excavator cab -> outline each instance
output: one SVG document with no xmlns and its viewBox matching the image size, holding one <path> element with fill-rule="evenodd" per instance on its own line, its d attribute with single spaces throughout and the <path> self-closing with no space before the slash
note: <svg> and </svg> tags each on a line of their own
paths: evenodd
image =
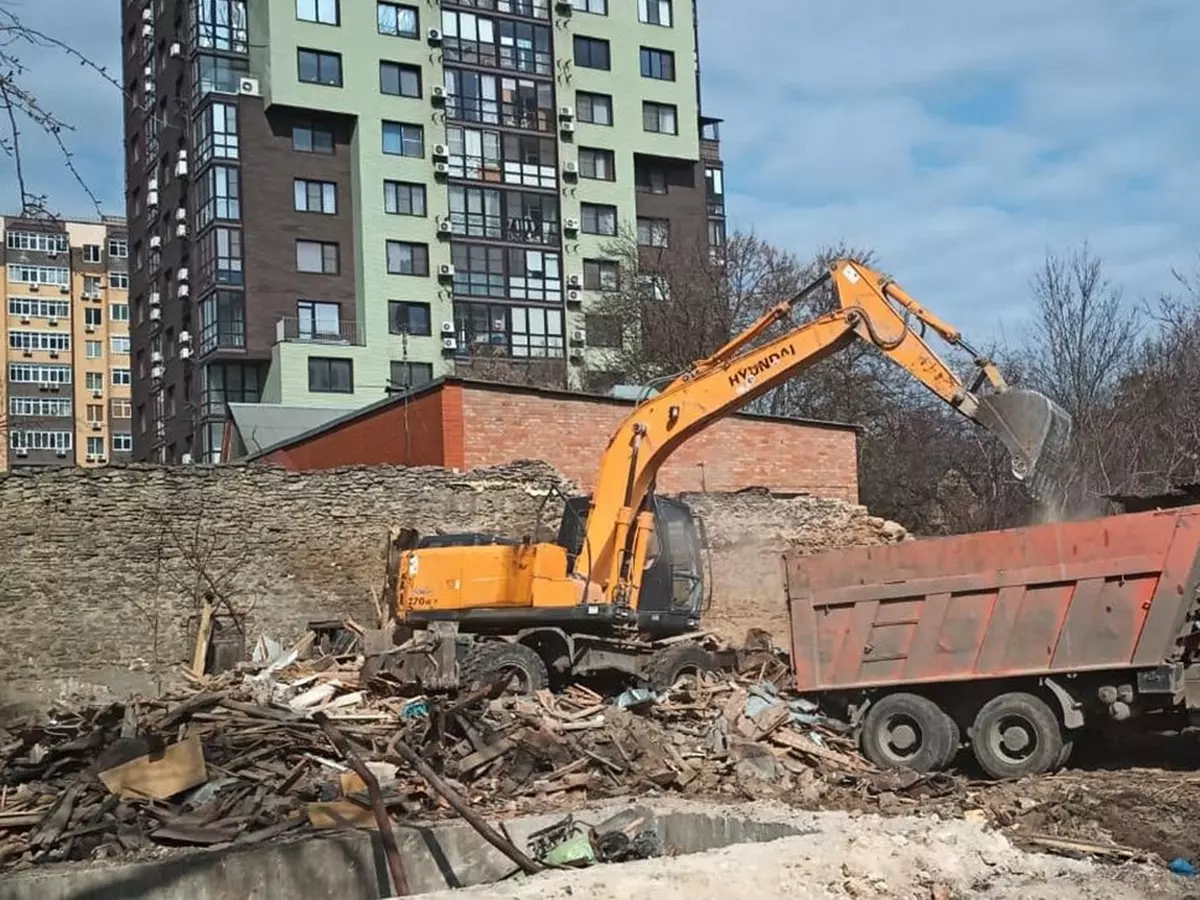
<svg viewBox="0 0 1200 900">
<path fill-rule="evenodd" d="M 687 504 L 680 500 L 653 495 L 647 500 L 654 512 L 654 526 L 638 599 L 638 629 L 649 637 L 664 637 L 698 629 L 711 588 L 706 576 L 706 540 L 702 521 Z M 574 571 L 576 560 L 588 553 L 583 544 L 591 498 L 570 498 L 566 504 L 556 543 L 567 549 L 569 568 Z"/>
</svg>

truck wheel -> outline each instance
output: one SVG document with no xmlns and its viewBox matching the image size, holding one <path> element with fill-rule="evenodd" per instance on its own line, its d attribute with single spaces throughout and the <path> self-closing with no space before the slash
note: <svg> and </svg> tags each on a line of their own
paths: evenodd
<svg viewBox="0 0 1200 900">
<path fill-rule="evenodd" d="M 935 770 L 940 771 L 949 768 L 954 761 L 960 751 L 962 742 L 961 731 L 956 721 L 949 715 L 943 712 L 946 719 L 949 738 L 945 755 L 937 766 Z"/>
<path fill-rule="evenodd" d="M 863 754 L 880 768 L 906 768 L 922 773 L 936 770 L 946 765 L 953 757 L 957 748 L 957 725 L 939 706 L 927 698 L 909 693 L 894 693 L 881 698 L 869 707 L 863 722 L 860 743 Z"/>
<path fill-rule="evenodd" d="M 1060 724 L 1049 706 L 1036 696 L 1020 691 L 996 696 L 979 710 L 973 726 L 972 746 L 975 757 L 986 774 L 997 779 L 1017 778 L 1048 772 L 1058 764 L 1064 749 L 1064 741 Z"/>
<path fill-rule="evenodd" d="M 534 650 L 524 645 L 503 641 L 478 644 L 470 649 L 460 667 L 461 681 L 466 684 L 488 681 L 497 674 L 509 675 L 509 690 L 529 694 L 548 687 L 549 679 L 546 664 Z"/>
<path fill-rule="evenodd" d="M 712 654 L 695 643 L 681 643 L 656 652 L 648 660 L 643 671 L 643 678 L 655 691 L 669 690 L 684 675 L 698 675 L 703 672 L 716 670 L 716 662 Z"/>
</svg>

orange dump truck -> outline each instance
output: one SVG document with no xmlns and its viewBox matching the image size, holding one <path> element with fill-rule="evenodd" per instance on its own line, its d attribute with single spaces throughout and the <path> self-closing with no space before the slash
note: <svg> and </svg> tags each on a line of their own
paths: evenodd
<svg viewBox="0 0 1200 900">
<path fill-rule="evenodd" d="M 986 773 L 998 778 L 1040 773 L 1062 766 L 1085 729 L 1112 721 L 1173 722 L 1200 708 L 1200 668 L 1197 587 L 1200 577 L 1200 505 L 1174 509 L 841 551 L 818 556 L 785 556 L 793 667 L 798 690 L 821 696 L 824 705 L 840 708 L 858 726 L 863 753 L 877 764 L 929 771 L 948 766 L 966 742 Z"/>
</svg>

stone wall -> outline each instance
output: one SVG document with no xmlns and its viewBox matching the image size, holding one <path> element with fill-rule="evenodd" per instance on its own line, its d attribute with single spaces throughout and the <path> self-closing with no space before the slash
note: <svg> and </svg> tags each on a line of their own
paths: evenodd
<svg viewBox="0 0 1200 900">
<path fill-rule="evenodd" d="M 290 640 L 312 620 L 352 617 L 367 624 L 375 619 L 371 593 L 382 585 L 384 546 L 389 527 L 395 523 L 423 530 L 487 530 L 515 536 L 531 535 L 549 483 L 566 484 L 544 463 L 523 462 L 456 475 L 440 468 L 354 468 L 303 473 L 261 467 L 109 468 L 0 475 L 0 702 L 44 701 L 61 692 L 87 691 L 98 685 L 118 693 L 151 690 L 178 677 L 178 665 L 190 659 L 200 598 L 214 588 L 244 616 L 247 645 L 263 634 Z M 751 624 L 787 635 L 780 555 L 789 545 L 816 548 L 893 539 L 894 533 L 856 506 L 805 497 L 779 499 L 759 490 L 734 494 L 688 495 L 707 523 L 713 549 L 713 624 L 730 638 L 740 638 Z M 543 515 L 549 528 L 556 527 L 558 511 L 549 503 Z"/>
</svg>

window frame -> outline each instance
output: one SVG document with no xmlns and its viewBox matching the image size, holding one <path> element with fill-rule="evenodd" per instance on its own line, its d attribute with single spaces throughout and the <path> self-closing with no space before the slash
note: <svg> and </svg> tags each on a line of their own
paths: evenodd
<svg viewBox="0 0 1200 900">
<path fill-rule="evenodd" d="M 430 269 L 429 247 L 426 243 L 393 239 L 387 239 L 385 246 L 386 271 L 390 275 L 413 277 L 428 277 Z M 413 271 L 404 271 L 399 268 L 393 268 L 393 249 L 397 252 L 407 250 L 409 263 Z"/>
<path fill-rule="evenodd" d="M 292 123 L 292 148 L 293 152 L 321 155 L 334 155 L 336 151 L 336 136 L 335 129 L 331 126 L 321 125 L 312 120 L 297 120 Z M 309 132 L 309 147 L 307 148 L 297 145 L 297 132 Z M 328 149 L 318 146 L 316 138 L 318 134 L 329 136 L 329 142 Z"/>
<path fill-rule="evenodd" d="M 597 92 L 583 91 L 576 91 L 576 118 L 579 122 L 604 127 L 614 127 L 614 100 L 612 95 Z M 597 106 L 597 100 L 601 100 L 600 108 L 607 109 L 607 121 L 597 121 L 595 114 Z M 588 112 L 585 117 L 583 110 L 586 102 Z"/>
<path fill-rule="evenodd" d="M 418 182 L 412 182 L 390 179 L 384 179 L 384 212 L 388 215 L 392 215 L 424 218 L 428 216 L 428 201 L 426 184 Z M 401 198 L 407 194 L 408 200 L 408 211 L 404 211 Z M 420 212 L 415 211 L 417 197 L 420 197 Z"/>
<path fill-rule="evenodd" d="M 354 394 L 354 372 L 353 359 L 342 357 L 309 356 L 307 361 L 308 389 L 309 393 L 323 393 Z M 334 376 L 335 364 L 339 367 L 344 364 L 348 378 L 348 389 L 340 389 L 334 386 L 337 380 Z M 314 363 L 317 371 L 323 367 L 326 371 L 327 387 L 314 387 Z"/>
<path fill-rule="evenodd" d="M 618 231 L 619 211 L 617 205 L 582 202 L 580 206 L 580 233 L 590 234 L 608 237 L 616 236 Z M 607 217 L 610 213 L 612 218 L 612 231 L 601 230 L 599 226 L 601 222 L 601 216 Z M 589 230 L 588 225 L 589 212 L 593 214 L 597 226 L 597 230 Z"/>
<path fill-rule="evenodd" d="M 336 182 L 305 178 L 293 178 L 293 209 L 297 212 L 325 215 L 337 215 L 339 202 L 338 193 L 338 186 Z M 317 201 L 317 208 L 313 208 L 313 192 L 316 188 Z"/>
<path fill-rule="evenodd" d="M 639 51 L 639 64 L 641 77 L 654 80 L 674 82 L 677 74 L 675 53 L 673 51 L 642 45 Z"/>
<path fill-rule="evenodd" d="M 427 302 L 399 300 L 388 300 L 388 322 L 389 334 L 396 335 L 421 336 L 428 337 L 432 336 L 432 315 L 431 304 Z M 415 311 L 424 315 L 424 330 L 420 330 L 420 325 L 413 331 L 399 324 L 401 310 L 405 313 L 404 317 L 408 325 L 412 325 L 413 320 L 411 314 Z"/>
<path fill-rule="evenodd" d="M 407 360 L 389 360 L 389 386 L 394 386 L 392 390 L 412 390 L 432 382 L 434 378 L 432 363 Z M 426 377 L 418 378 L 410 378 L 406 381 L 395 378 L 398 366 L 407 368 L 411 376 L 414 370 L 419 370 Z"/>
<path fill-rule="evenodd" d="M 378 34 L 390 37 L 396 37 L 408 39 L 420 39 L 420 10 L 416 5 L 378 0 L 376 21 Z M 401 10 L 411 12 L 414 17 L 414 26 L 411 34 L 400 30 Z M 396 30 L 384 30 L 382 13 L 389 8 L 396 11 Z"/>
<path fill-rule="evenodd" d="M 666 249 L 670 247 L 671 229 L 671 219 L 663 217 L 638 216 L 636 221 L 637 243 L 639 247 L 649 247 L 659 249 Z M 643 241 L 643 228 L 647 229 L 645 233 L 647 239 Z"/>
<path fill-rule="evenodd" d="M 608 0 L 571 0 L 572 11 L 596 15 L 605 16 L 609 16 L 608 4 Z M 597 6 L 601 9 L 593 9 L 592 6 Z"/>
<path fill-rule="evenodd" d="M 642 118 L 643 132 L 648 133 L 675 136 L 679 135 L 679 120 L 678 107 L 674 104 L 663 103 L 655 101 L 643 100 Z M 671 130 L 665 130 L 661 127 L 664 113 L 669 111 L 673 126 Z M 653 113 L 655 125 L 661 126 L 653 128 L 647 127 L 651 112 Z"/>
<path fill-rule="evenodd" d="M 643 24 L 669 28 L 674 27 L 674 12 L 672 0 L 637 0 L 638 8 L 638 21 Z M 663 22 L 661 16 L 665 8 L 668 21 Z M 656 11 L 651 15 L 651 9 Z"/>
<path fill-rule="evenodd" d="M 383 120 L 381 128 L 381 149 L 383 154 L 408 158 L 417 158 L 424 159 L 426 154 L 425 130 L 423 125 L 415 123 L 392 120 Z M 393 129 L 392 134 L 396 134 L 394 129 L 399 129 L 399 152 L 388 149 L 389 128 Z M 419 140 L 419 153 L 412 153 L 404 152 L 415 140 Z M 410 128 L 415 131 L 415 137 L 407 132 Z"/>
<path fill-rule="evenodd" d="M 612 59 L 611 42 L 606 39 L 592 37 L 585 35 L 573 35 L 572 60 L 576 67 L 604 71 L 611 71 Z M 599 54 L 603 55 L 603 65 L 595 64 L 598 60 L 594 59 Z M 583 61 L 580 57 L 585 57 L 587 61 Z"/>
<path fill-rule="evenodd" d="M 381 59 L 379 63 L 379 89 L 381 94 L 385 96 L 418 99 L 423 98 L 423 80 L 421 67 L 410 64 Z M 396 91 L 390 91 L 385 81 L 385 72 L 395 71 Z M 415 92 L 405 92 L 405 76 L 409 76 L 414 80 Z"/>
<path fill-rule="evenodd" d="M 620 284 L 620 263 L 615 260 L 590 258 L 592 259 L 584 259 L 582 265 L 584 290 L 599 291 L 614 291 L 618 289 Z M 606 287 L 606 273 L 611 273 L 611 284 Z"/>
<path fill-rule="evenodd" d="M 614 151 L 604 148 L 587 147 L 581 146 L 578 150 L 578 167 L 579 177 L 583 179 L 614 182 L 618 179 L 615 170 L 616 157 Z M 608 174 L 596 174 L 600 169 L 606 169 Z"/>
<path fill-rule="evenodd" d="M 344 88 L 344 67 L 342 53 L 307 47 L 297 47 L 297 78 L 299 83 L 323 87 Z M 304 78 L 304 62 L 306 55 L 314 58 L 316 69 L 316 75 L 315 79 Z M 330 73 L 331 80 L 327 80 L 322 76 L 323 67 L 336 63 L 336 81 L 332 79 L 334 73 Z"/>
<path fill-rule="evenodd" d="M 340 246 L 338 242 L 303 239 L 297 239 L 295 243 L 296 247 L 296 272 L 306 274 L 320 274 L 330 276 L 340 275 Z M 322 260 L 320 269 L 306 269 L 301 267 L 300 249 L 302 244 L 319 248 Z M 333 267 L 331 271 L 328 267 L 329 262 L 329 253 L 332 248 L 333 255 Z"/>
<path fill-rule="evenodd" d="M 336 27 L 340 27 L 340 0 L 296 0 L 295 4 L 296 20 L 302 22 Z M 321 18 L 322 7 L 326 2 L 332 3 L 334 21 L 327 21 Z M 301 6 L 311 4 L 313 12 L 312 19 L 301 15 Z"/>
</svg>

